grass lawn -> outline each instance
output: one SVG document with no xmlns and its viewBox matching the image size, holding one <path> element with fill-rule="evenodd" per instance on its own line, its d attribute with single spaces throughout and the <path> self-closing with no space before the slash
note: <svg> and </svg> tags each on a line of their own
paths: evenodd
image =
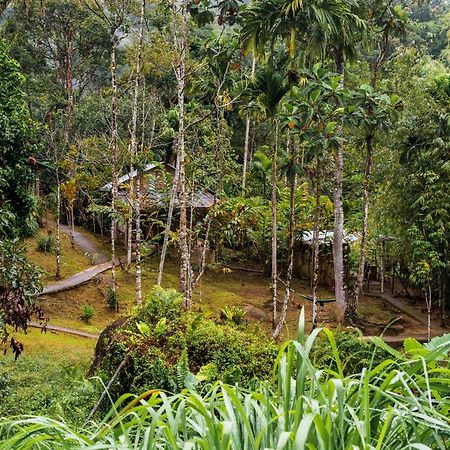
<svg viewBox="0 0 450 450">
<path fill-rule="evenodd" d="M 83 378 L 92 357 L 95 344 L 95 340 L 78 338 L 63 334 L 56 334 L 51 332 L 43 333 L 36 329 L 30 328 L 27 334 L 20 333 L 16 334 L 17 339 L 24 344 L 25 350 L 16 362 L 10 353 L 0 359 L 0 417 L 22 414 L 51 414 L 55 416 L 63 414 L 66 418 L 76 420 L 80 412 L 80 408 L 87 409 L 96 398 L 99 388 L 98 380 L 88 381 Z"/>
<path fill-rule="evenodd" d="M 75 289 L 47 296 L 40 301 L 52 324 L 69 327 L 91 332 L 101 332 L 104 327 L 132 308 L 135 300 L 134 270 L 128 273 L 118 268 L 117 273 L 118 294 L 120 310 L 118 314 L 107 305 L 105 292 L 110 281 L 110 272 L 103 273 L 95 280 Z M 269 334 L 271 330 L 271 312 L 269 279 L 261 274 L 237 271 L 224 271 L 218 267 L 207 270 L 194 292 L 194 310 L 211 315 L 218 314 L 222 307 L 235 305 L 248 310 L 247 317 L 249 321 L 259 321 Z M 292 336 L 296 331 L 299 310 L 304 306 L 307 319 L 312 316 L 312 303 L 299 295 L 310 293 L 308 281 L 296 279 L 293 284 L 294 292 L 289 305 L 284 337 Z M 368 318 L 375 324 L 385 324 L 401 315 L 391 308 L 381 299 L 362 296 L 360 303 L 360 314 Z M 143 287 L 144 299 L 155 283 L 159 261 L 157 256 L 145 262 L 143 276 Z M 166 271 L 163 278 L 163 288 L 178 288 L 178 262 L 170 259 L 166 262 Z M 324 326 L 335 327 L 335 303 L 329 303 L 319 309 L 319 322 Z M 86 303 L 94 307 L 94 315 L 89 324 L 80 319 L 82 308 Z M 404 316 L 400 321 L 406 329 L 414 329 L 417 333 L 417 323 Z M 329 297 L 334 295 L 327 289 L 321 288 L 318 296 Z M 368 334 L 379 334 L 383 329 L 374 325 L 373 329 L 368 330 Z M 280 286 L 280 311 L 285 290 Z"/>
<path fill-rule="evenodd" d="M 77 247 L 72 248 L 69 236 L 61 231 L 61 275 L 63 279 L 88 268 L 92 265 L 88 257 L 86 256 L 84 251 Z M 43 270 L 42 281 L 44 284 L 56 281 L 55 275 L 56 269 L 56 256 L 54 251 L 46 253 L 37 250 L 37 246 L 36 237 L 29 237 L 25 242 L 28 259 Z M 55 236 L 55 226 L 49 223 L 46 228 L 39 228 L 36 236 L 45 235 L 50 231 Z"/>
</svg>

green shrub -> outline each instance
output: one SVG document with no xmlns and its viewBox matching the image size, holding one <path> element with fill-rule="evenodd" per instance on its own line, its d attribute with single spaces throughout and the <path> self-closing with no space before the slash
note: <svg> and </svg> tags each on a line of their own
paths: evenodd
<svg viewBox="0 0 450 450">
<path fill-rule="evenodd" d="M 233 305 L 234 306 L 226 306 L 222 309 L 220 311 L 220 318 L 224 321 L 232 322 L 236 324 L 236 325 L 240 325 L 244 323 L 245 321 L 245 317 L 246 311 L 241 308 L 238 307 Z"/>
<path fill-rule="evenodd" d="M 372 343 L 364 341 L 362 333 L 359 330 L 350 328 L 335 330 L 334 336 L 342 365 L 345 374 L 350 374 L 359 373 L 363 368 L 376 365 L 388 356 L 386 352 Z M 325 335 L 320 335 L 315 341 L 311 353 L 311 358 L 314 362 L 316 367 L 323 369 L 337 370 L 336 361 L 329 343 L 329 341 Z"/>
<path fill-rule="evenodd" d="M 128 390 L 135 393 L 148 389 L 158 388 L 177 393 L 184 388 L 195 384 L 192 374 L 201 374 L 201 383 L 205 384 L 219 380 L 243 385 L 248 387 L 253 386 L 260 380 L 269 378 L 278 350 L 277 346 L 258 328 L 237 326 L 234 321 L 223 323 L 217 323 L 212 319 L 182 311 L 183 298 L 177 291 L 155 288 L 141 307 L 135 309 L 126 324 L 117 330 L 108 344 L 106 354 L 101 363 L 101 369 L 109 378 L 127 355 L 131 360 L 120 374 L 113 388 L 114 397 Z M 203 384 L 197 387 L 203 389 Z"/>
<path fill-rule="evenodd" d="M 90 321 L 92 318 L 94 314 L 94 309 L 92 305 L 87 304 L 83 306 L 81 314 L 81 319 L 87 323 L 90 323 Z"/>
<path fill-rule="evenodd" d="M 113 288 L 111 285 L 108 285 L 105 290 L 105 297 L 107 305 L 112 309 L 114 309 L 117 307 L 118 297 L 117 293 Z"/>
<path fill-rule="evenodd" d="M 54 236 L 52 234 L 48 233 L 49 234 L 40 234 L 36 237 L 37 249 L 38 251 L 48 253 L 52 251 L 55 247 L 55 245 L 56 245 Z"/>
<path fill-rule="evenodd" d="M 144 321 L 154 324 L 162 318 L 164 317 L 170 321 L 176 321 L 180 319 L 181 315 L 180 309 L 183 303 L 183 298 L 180 293 L 173 289 L 166 289 L 156 286 L 152 290 L 147 300 L 141 308 L 136 313 Z"/>
<path fill-rule="evenodd" d="M 18 448 L 85 449 L 181 449 L 226 450 L 233 449 L 282 449 L 286 450 L 309 449 L 335 450 L 348 449 L 396 449 L 445 450 L 450 442 L 450 425 L 448 419 L 448 394 L 450 335 L 428 347 L 411 340 L 408 344 L 406 356 L 375 340 L 392 357 L 369 369 L 365 368 L 357 375 L 345 376 L 333 334 L 330 330 L 323 330 L 335 360 L 336 371 L 319 370 L 310 358 L 309 353 L 320 330 L 316 329 L 310 336 L 305 336 L 301 325 L 297 341 L 287 343 L 281 348 L 275 368 L 276 378 L 274 383 L 261 383 L 254 391 L 224 384 L 215 384 L 203 396 L 187 389 L 176 395 L 169 395 L 160 391 L 147 392 L 138 399 L 124 395 L 100 423 L 90 423 L 78 430 L 64 423 L 42 417 L 5 422 L 0 431 L 4 449 Z M 185 353 L 178 367 L 178 377 L 186 384 L 186 357 Z"/>
</svg>

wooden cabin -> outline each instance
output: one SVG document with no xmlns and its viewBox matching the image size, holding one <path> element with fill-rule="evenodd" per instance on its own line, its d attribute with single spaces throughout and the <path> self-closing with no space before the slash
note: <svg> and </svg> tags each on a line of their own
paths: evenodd
<svg viewBox="0 0 450 450">
<path fill-rule="evenodd" d="M 120 177 L 118 181 L 118 197 L 126 204 L 130 204 L 130 191 L 131 183 L 135 183 L 138 176 L 140 177 L 140 185 L 142 196 L 141 208 L 142 222 L 142 227 L 145 239 L 148 239 L 162 231 L 162 226 L 146 220 L 151 214 L 154 218 L 158 216 L 158 211 L 167 208 L 170 200 L 173 179 L 175 172 L 175 167 L 169 164 L 153 163 L 148 163 L 141 171 L 133 170 Z M 207 210 L 215 204 L 216 200 L 215 196 L 211 191 L 198 189 L 192 190 L 187 189 L 186 194 L 186 199 L 187 207 L 192 210 L 197 219 L 205 216 Z M 118 224 L 119 238 L 126 241 L 127 228 L 125 224 Z M 100 188 L 100 191 L 109 194 L 113 188 L 111 182 Z M 175 202 L 175 211 L 178 207 L 178 200 L 176 197 Z M 179 222 L 174 221 L 174 227 Z"/>
<path fill-rule="evenodd" d="M 172 183 L 175 172 L 175 167 L 169 164 L 148 163 L 140 172 L 140 181 L 141 191 L 143 195 L 142 210 L 154 209 L 166 205 L 170 199 Z M 215 195 L 211 191 L 205 190 L 197 189 L 192 191 L 187 190 L 186 197 L 188 206 L 197 209 L 206 209 L 212 207 L 216 201 Z M 119 198 L 129 201 L 130 182 L 135 182 L 138 173 L 135 169 L 130 172 L 125 174 L 119 178 Z M 108 183 L 99 190 L 103 192 L 110 192 L 112 188 L 112 183 Z M 175 206 L 179 203 L 176 199 Z"/>
<path fill-rule="evenodd" d="M 312 279 L 313 267 L 312 255 L 313 251 L 313 231 L 304 231 L 296 234 L 296 249 L 294 253 L 294 270 L 297 276 L 304 279 Z M 333 239 L 333 231 L 324 230 L 319 232 L 319 283 L 326 286 L 334 286 L 334 276 L 333 253 L 332 247 Z M 351 243 L 355 242 L 360 238 L 355 234 L 344 233 L 344 252 L 349 251 L 349 247 Z"/>
</svg>

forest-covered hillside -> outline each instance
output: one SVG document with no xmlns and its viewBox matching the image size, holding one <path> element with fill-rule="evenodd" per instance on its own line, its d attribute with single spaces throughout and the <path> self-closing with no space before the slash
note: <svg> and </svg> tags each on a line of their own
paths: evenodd
<svg viewBox="0 0 450 450">
<path fill-rule="evenodd" d="M 448 382 L 450 279 L 450 4 L 448 0 L 167 0 L 0 0 L 0 340 L 4 355 L 0 360 L 0 449 L 51 448 L 287 448 L 447 449 L 450 441 Z"/>
</svg>

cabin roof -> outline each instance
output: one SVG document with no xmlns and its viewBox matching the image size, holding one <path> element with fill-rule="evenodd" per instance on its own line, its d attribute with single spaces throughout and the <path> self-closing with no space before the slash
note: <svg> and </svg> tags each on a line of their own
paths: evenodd
<svg viewBox="0 0 450 450">
<path fill-rule="evenodd" d="M 130 179 L 134 179 L 137 175 L 138 173 L 136 169 L 131 170 L 133 171 L 127 173 L 119 178 L 118 181 L 119 185 L 129 181 Z M 144 174 L 149 172 L 156 167 L 156 164 L 152 163 L 148 163 L 142 170 L 142 172 L 140 172 Z M 100 191 L 104 192 L 108 192 L 111 191 L 112 187 L 112 182 L 105 184 L 104 186 L 100 188 Z"/>
<path fill-rule="evenodd" d="M 333 241 L 334 232 L 330 230 L 320 230 L 319 233 L 319 244 L 331 245 Z M 296 240 L 301 242 L 307 245 L 311 246 L 313 242 L 313 237 L 314 231 L 307 230 L 297 234 Z M 355 242 L 359 240 L 359 236 L 355 233 L 347 233 L 344 229 L 344 234 L 343 241 L 346 243 L 350 243 Z"/>
<path fill-rule="evenodd" d="M 205 190 L 196 190 L 195 192 L 186 192 L 186 199 L 188 206 L 196 208 L 211 208 L 217 200 L 213 192 Z M 150 205 L 162 206 L 167 200 L 167 193 L 157 188 L 155 180 L 149 180 L 149 184 L 148 191 L 145 196 L 147 201 Z M 118 181 L 120 192 L 120 185 L 126 183 L 135 178 L 138 174 L 137 170 L 134 169 L 120 177 Z M 139 172 L 142 174 L 146 174 L 150 172 L 159 165 L 154 163 L 149 163 Z M 110 182 L 101 187 L 99 191 L 106 192 L 110 192 L 112 188 L 112 183 Z M 165 168 L 174 171 L 175 167 L 169 164 L 164 164 Z M 178 205 L 178 201 L 176 200 L 176 205 Z"/>
</svg>

